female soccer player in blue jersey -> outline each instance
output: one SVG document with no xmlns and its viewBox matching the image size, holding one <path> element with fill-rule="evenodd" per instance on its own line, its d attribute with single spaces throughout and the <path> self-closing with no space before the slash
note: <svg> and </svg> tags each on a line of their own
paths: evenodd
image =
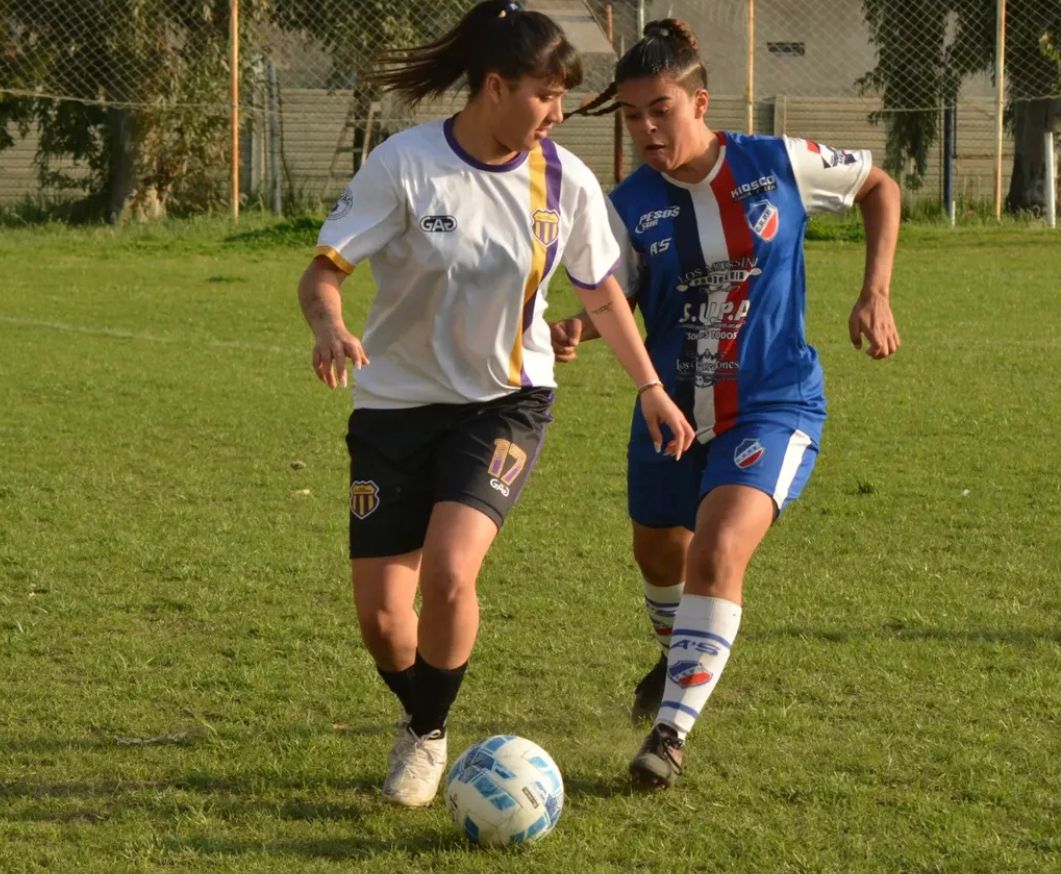
<svg viewBox="0 0 1061 874">
<path fill-rule="evenodd" d="M 743 578 L 752 555 L 781 510 L 800 494 L 814 465 L 825 414 L 822 374 L 815 350 L 806 343 L 803 236 L 808 214 L 860 206 L 866 227 L 867 255 L 863 285 L 848 322 L 852 343 L 879 360 L 893 354 L 900 343 L 888 298 L 899 220 L 900 194 L 894 180 L 872 166 L 869 152 L 839 150 L 798 138 L 740 135 L 711 130 L 704 122 L 709 100 L 706 75 L 695 38 L 685 23 L 671 19 L 649 23 L 640 40 L 618 62 L 614 85 L 581 112 L 590 112 L 615 98 L 644 164 L 611 193 L 612 219 L 625 256 L 621 278 L 631 304 L 641 308 L 647 331 L 646 346 L 667 390 L 694 423 L 698 441 L 678 465 L 662 465 L 651 448 L 642 409 L 635 409 L 628 452 L 628 496 L 635 558 L 643 574 L 646 610 L 665 651 L 659 662 L 637 686 L 634 717 L 655 714 L 655 725 L 629 767 L 636 784 L 666 788 L 682 773 L 684 741 L 719 680 L 740 624 Z M 551 327 L 557 360 L 572 360 L 578 342 L 598 335 L 584 313 Z"/>
<path fill-rule="evenodd" d="M 693 441 L 692 427 L 661 386 L 612 271 L 620 256 L 599 184 L 581 161 L 546 137 L 562 118 L 561 97 L 581 79 L 580 58 L 553 21 L 512 3 L 489 0 L 474 7 L 453 30 L 431 44 L 391 55 L 378 81 L 411 102 L 442 93 L 465 77 L 471 94 L 465 108 L 448 120 L 422 125 L 393 136 L 373 150 L 322 227 L 315 256 L 299 283 L 300 305 L 316 337 L 312 366 L 328 386 L 346 385 L 348 360 L 359 370 L 347 441 L 351 458 L 350 543 L 355 602 L 362 637 L 385 682 L 401 701 L 406 715 L 400 723 L 383 789 L 385 798 L 410 807 L 431 803 L 446 761 L 445 721 L 458 692 L 477 632 L 479 615 L 475 586 L 481 563 L 539 456 L 555 387 L 549 329 L 543 318 L 548 281 L 562 261 L 595 325 L 637 387 L 651 439 L 662 445 L 661 425 L 668 429 L 667 453 L 677 459 Z M 340 285 L 358 262 L 369 259 L 378 290 L 361 341 L 347 330 L 342 317 Z M 419 618 L 413 608 L 418 586 L 422 597 Z"/>
</svg>

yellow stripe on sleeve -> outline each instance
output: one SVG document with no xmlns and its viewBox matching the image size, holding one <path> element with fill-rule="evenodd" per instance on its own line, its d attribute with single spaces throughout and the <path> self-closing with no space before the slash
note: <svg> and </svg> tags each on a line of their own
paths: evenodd
<svg viewBox="0 0 1061 874">
<path fill-rule="evenodd" d="M 521 308 L 519 313 L 515 340 L 511 350 L 508 381 L 510 385 L 520 386 L 523 361 L 523 310 L 536 292 L 543 279 L 547 249 L 534 235 L 531 226 L 531 218 L 537 210 L 546 208 L 546 160 L 540 145 L 529 154 L 528 161 L 530 184 L 530 209 L 525 219 L 532 252 L 531 268 L 525 282 Z"/>
<path fill-rule="evenodd" d="M 319 255 L 325 257 L 329 260 L 338 268 L 349 275 L 353 272 L 355 265 L 345 260 L 339 252 L 331 247 L 322 245 L 317 245 L 314 250 L 315 255 Z"/>
</svg>

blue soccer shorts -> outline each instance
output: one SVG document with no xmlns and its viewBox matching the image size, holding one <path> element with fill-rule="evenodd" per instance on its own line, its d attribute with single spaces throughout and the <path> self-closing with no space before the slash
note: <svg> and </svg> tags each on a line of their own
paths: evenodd
<svg viewBox="0 0 1061 874">
<path fill-rule="evenodd" d="M 628 507 L 631 520 L 649 527 L 667 527 L 682 526 L 694 531 L 697 511 L 703 497 L 718 485 L 743 485 L 755 488 L 771 496 L 778 512 L 799 496 L 813 469 L 818 453 L 819 421 L 805 431 L 795 426 L 795 419 L 789 425 L 774 421 L 741 423 L 705 444 L 696 442 L 677 462 L 671 457 L 656 453 L 644 430 L 635 427 L 628 449 Z"/>
</svg>

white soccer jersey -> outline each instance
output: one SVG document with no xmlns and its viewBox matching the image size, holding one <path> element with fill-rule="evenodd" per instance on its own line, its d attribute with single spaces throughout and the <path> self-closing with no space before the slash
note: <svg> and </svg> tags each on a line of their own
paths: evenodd
<svg viewBox="0 0 1061 874">
<path fill-rule="evenodd" d="M 595 288 L 613 271 L 620 252 L 609 225 L 604 196 L 594 175 L 577 157 L 548 139 L 504 165 L 481 164 L 461 148 L 452 133 L 453 118 L 421 125 L 396 134 L 374 149 L 321 228 L 316 251 L 349 273 L 357 262 L 369 259 L 378 290 L 362 336 L 370 364 L 358 373 L 355 397 L 359 408 L 401 408 L 428 404 L 486 401 L 529 386 L 555 386 L 550 335 L 543 317 L 549 280 L 562 260 L 574 284 Z"/>
</svg>

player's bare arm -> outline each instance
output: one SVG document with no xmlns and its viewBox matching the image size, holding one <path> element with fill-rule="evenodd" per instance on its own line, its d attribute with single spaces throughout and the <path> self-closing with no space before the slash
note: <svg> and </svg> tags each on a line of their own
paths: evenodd
<svg viewBox="0 0 1061 874">
<path fill-rule="evenodd" d="M 553 350 L 556 360 L 561 363 L 567 363 L 576 359 L 577 355 L 576 347 L 582 342 L 600 338 L 600 334 L 594 324 L 588 313 L 584 310 L 575 315 L 560 321 L 549 324 Z M 631 297 L 626 300 L 632 312 L 636 305 L 635 299 Z"/>
<path fill-rule="evenodd" d="M 900 340 L 890 304 L 890 285 L 900 223 L 900 190 L 894 180 L 881 169 L 874 167 L 856 196 L 863 219 L 867 246 L 865 272 L 862 291 L 852 310 L 849 320 L 849 330 L 851 341 L 856 349 L 861 349 L 863 335 L 869 342 L 867 352 L 872 358 L 882 359 L 890 356 L 899 348 Z"/>
<path fill-rule="evenodd" d="M 331 388 L 347 385 L 347 358 L 359 369 L 369 362 L 360 341 L 346 329 L 343 319 L 340 287 L 347 274 L 325 257 L 316 255 L 301 277 L 298 289 L 299 301 L 304 315 L 315 336 L 312 364 L 317 377 Z"/>
<path fill-rule="evenodd" d="M 628 306 L 622 305 L 625 298 L 617 281 L 611 276 L 594 289 L 576 289 L 584 308 L 600 336 L 608 345 L 626 372 L 638 387 L 642 410 L 657 452 L 663 448 L 662 423 L 669 428 L 673 436 L 666 446 L 666 453 L 678 459 L 690 446 L 695 436 L 692 426 L 666 393 L 646 350 L 636 323 Z"/>
</svg>

